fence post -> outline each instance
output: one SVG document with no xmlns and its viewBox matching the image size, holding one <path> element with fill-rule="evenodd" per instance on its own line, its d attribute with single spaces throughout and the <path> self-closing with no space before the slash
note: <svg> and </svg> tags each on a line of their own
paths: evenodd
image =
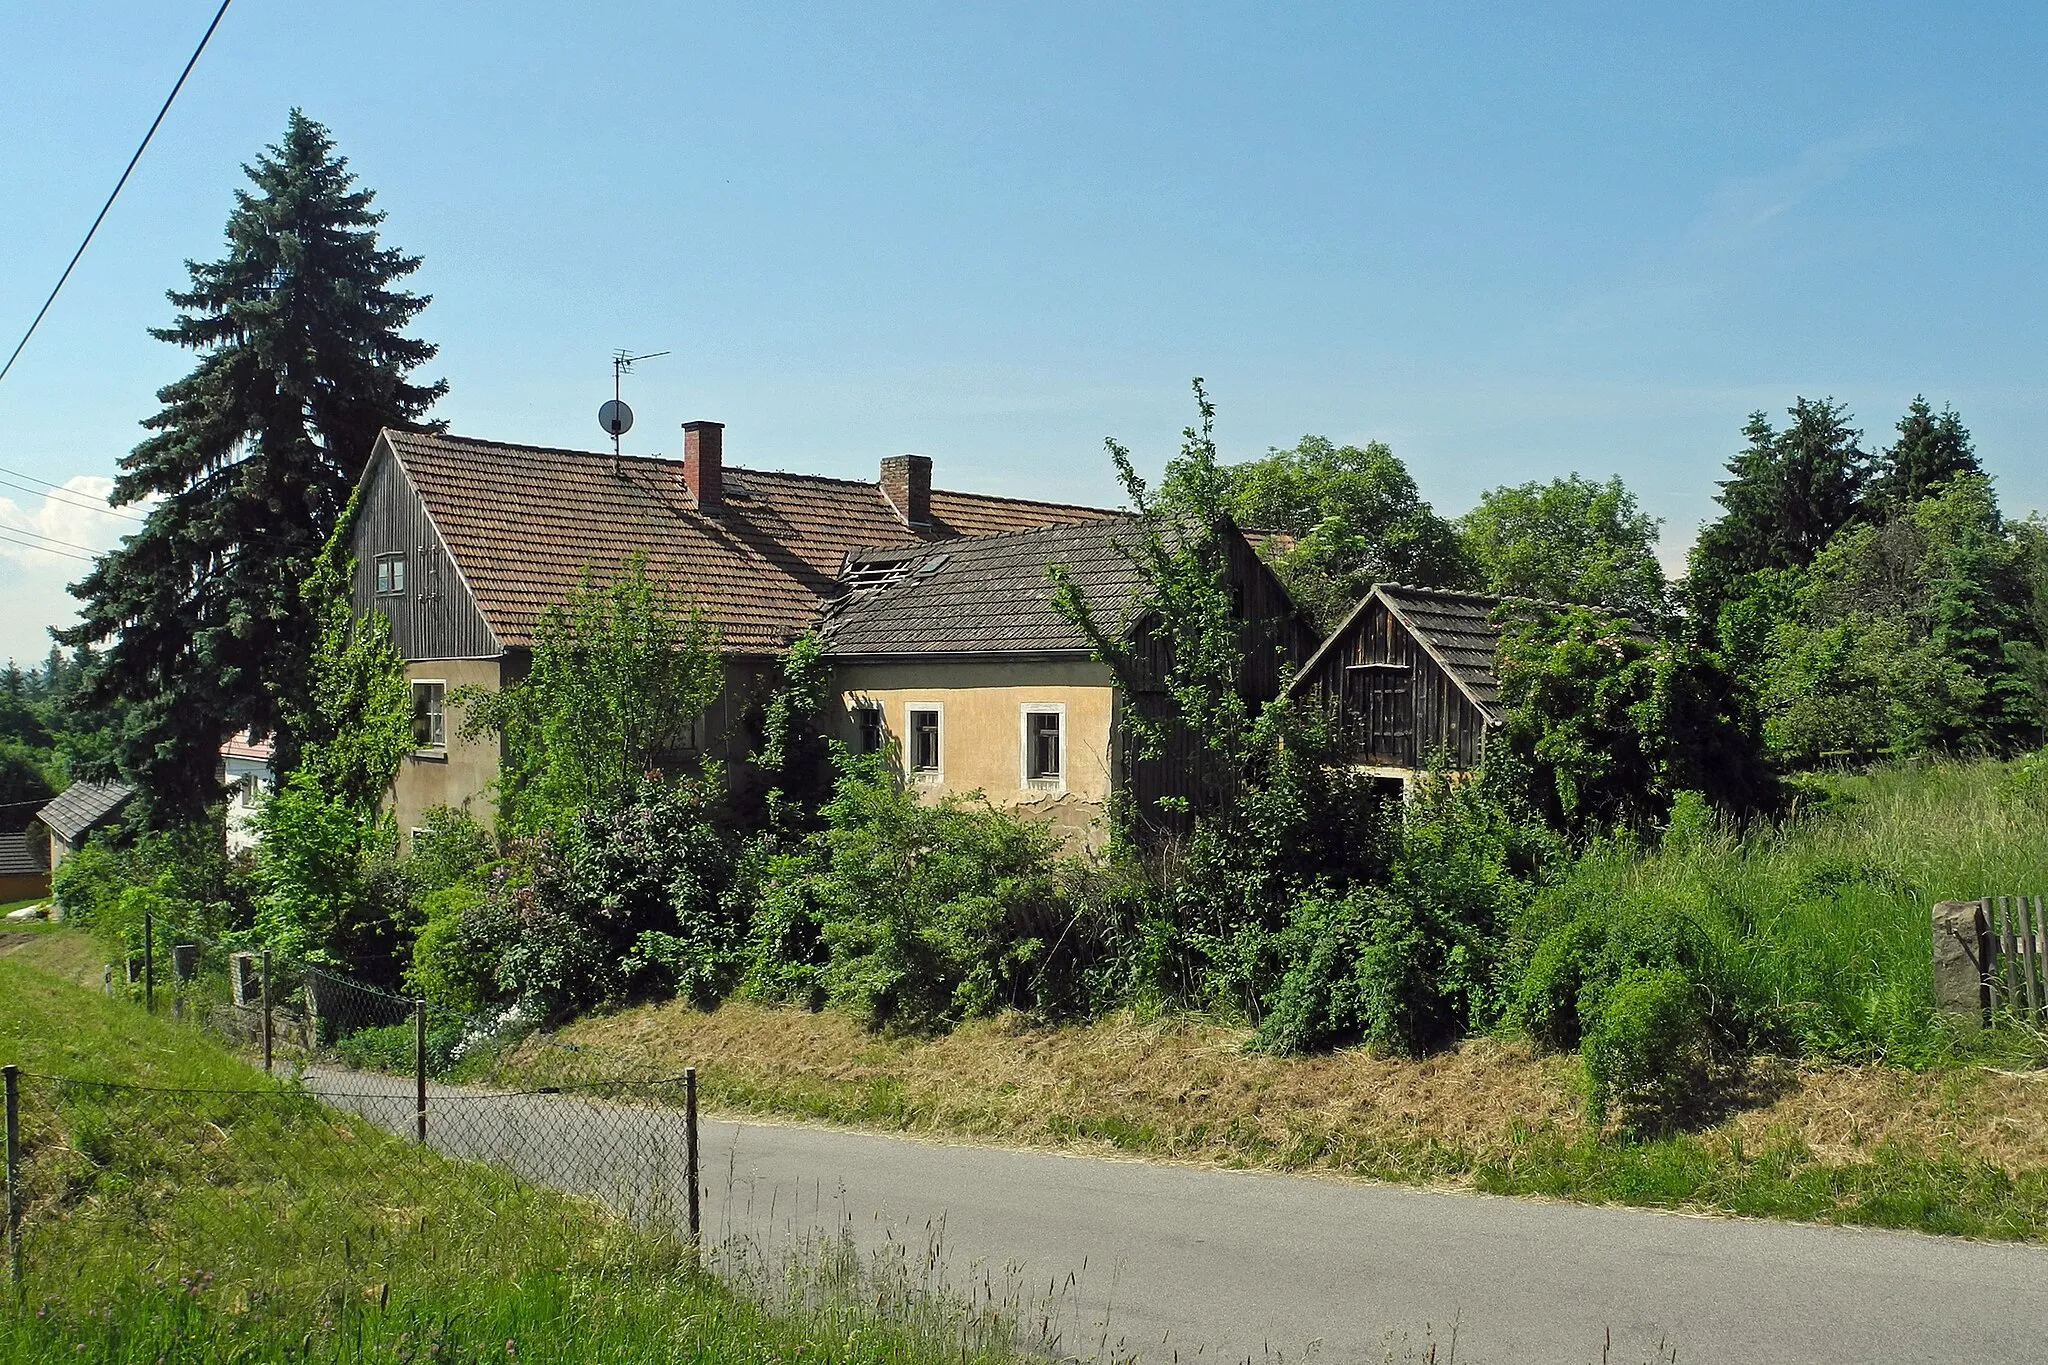
<svg viewBox="0 0 2048 1365">
<path fill-rule="evenodd" d="M 426 1002 L 422 999 L 414 1001 L 416 1097 L 416 1141 L 423 1146 L 427 1139 L 427 1111 L 428 1105 L 425 1014 Z"/>
<path fill-rule="evenodd" d="M 145 911 L 144 970 L 145 1013 L 153 1013 L 153 913 Z"/>
<path fill-rule="evenodd" d="M 9 1256 L 11 1282 L 18 1284 L 22 1281 L 22 1251 L 20 1241 L 21 1198 L 19 1160 L 18 1068 L 10 1063 L 0 1070 L 4 1077 L 6 1214 L 7 1224 L 6 1234 Z"/>
<path fill-rule="evenodd" d="M 702 1267 L 698 1118 L 696 1068 L 688 1066 L 684 1072 L 686 1121 L 686 1177 L 688 1184 L 688 1226 L 691 1256 L 694 1263 Z"/>
<path fill-rule="evenodd" d="M 271 953 L 266 948 L 261 955 L 261 998 L 262 1020 L 261 1024 L 264 1068 L 267 1075 L 273 1070 L 273 1034 L 271 978 Z"/>
</svg>

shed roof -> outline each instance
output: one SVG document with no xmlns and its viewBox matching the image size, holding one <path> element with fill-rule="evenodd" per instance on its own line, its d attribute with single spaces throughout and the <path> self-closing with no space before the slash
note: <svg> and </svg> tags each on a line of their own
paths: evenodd
<svg viewBox="0 0 2048 1365">
<path fill-rule="evenodd" d="M 121 782 L 80 782 L 74 782 L 38 811 L 37 818 L 67 843 L 75 845 L 91 832 L 107 823 L 134 794 L 134 789 Z"/>
<path fill-rule="evenodd" d="M 43 861 L 37 854 L 35 844 L 26 833 L 0 834 L 0 877 L 32 876 L 46 871 Z"/>
<path fill-rule="evenodd" d="M 1062 526 L 929 545 L 910 550 L 880 548 L 849 555 L 843 576 L 852 590 L 828 611 L 821 632 L 834 657 L 953 654 L 1086 653 L 1090 642 L 1053 608 L 1049 568 L 1061 565 L 1111 629 L 1127 627 L 1145 580 L 1118 544 L 1135 536 L 1134 523 L 1124 516 Z"/>
<path fill-rule="evenodd" d="M 386 430 L 381 438 L 407 471 L 486 621 L 505 646 L 527 646 L 541 614 L 576 589 L 587 566 L 601 577 L 636 552 L 646 553 L 650 577 L 690 597 L 719 628 L 727 650 L 771 652 L 815 623 L 821 603 L 840 593 L 839 573 L 850 553 L 864 548 L 921 545 L 1112 516 L 1106 509 L 933 489 L 930 527 L 910 527 L 899 517 L 878 483 L 724 466 L 724 502 L 715 515 L 697 510 L 676 460 L 629 456 L 603 454 L 496 442 L 449 435 Z"/>
</svg>

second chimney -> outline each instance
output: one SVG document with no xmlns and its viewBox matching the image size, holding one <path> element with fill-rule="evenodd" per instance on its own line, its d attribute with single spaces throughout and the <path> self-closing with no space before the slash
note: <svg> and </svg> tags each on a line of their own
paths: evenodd
<svg viewBox="0 0 2048 1365">
<path fill-rule="evenodd" d="M 880 473 L 880 487 L 885 496 L 908 526 L 921 527 L 931 525 L 931 480 L 932 460 L 926 455 L 906 454 L 882 459 Z"/>
<path fill-rule="evenodd" d="M 684 423 L 684 481 L 699 511 L 714 514 L 723 503 L 722 424 L 714 421 L 693 421 Z"/>
</svg>

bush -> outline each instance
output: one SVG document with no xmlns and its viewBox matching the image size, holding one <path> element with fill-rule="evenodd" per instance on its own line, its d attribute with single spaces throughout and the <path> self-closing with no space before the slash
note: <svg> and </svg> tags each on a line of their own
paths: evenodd
<svg viewBox="0 0 2048 1365">
<path fill-rule="evenodd" d="M 1651 1132 L 1666 1129 L 1704 1098 L 1714 1046 L 1695 982 L 1685 972 L 1669 967 L 1632 967 L 1605 992 L 1582 1046 L 1589 1105 L 1597 1121 L 1614 1111 L 1628 1132 Z"/>
<path fill-rule="evenodd" d="M 466 1015 L 477 1013 L 497 996 L 497 961 L 505 944 L 489 933 L 481 914 L 488 900 L 483 888 L 460 884 L 425 894 L 420 903 L 423 922 L 411 949 L 411 965 L 405 976 L 405 987 L 437 1008 Z"/>
<path fill-rule="evenodd" d="M 100 830 L 54 870 L 53 893 L 68 920 L 93 931 L 112 945 L 141 948 L 145 912 L 155 918 L 159 936 L 179 928 L 216 938 L 243 928 L 249 923 L 253 890 L 250 864 L 247 858 L 226 856 L 218 822 L 205 822 L 172 830 L 134 835 L 119 827 Z"/>
<path fill-rule="evenodd" d="M 544 837 L 527 852 L 530 880 L 507 877 L 491 894 L 492 905 L 464 916 L 464 933 L 505 944 L 497 960 L 496 981 L 533 1020 L 556 1018 L 637 992 L 687 991 L 700 1000 L 714 999 L 735 981 L 743 965 L 745 906 L 732 894 L 734 853 L 726 841 L 712 779 L 646 780 L 623 798 L 577 816 L 563 834 Z"/>
<path fill-rule="evenodd" d="M 1074 927 L 1069 905 L 1059 893 L 1056 834 L 989 806 L 950 797 L 929 806 L 905 789 L 877 757 L 845 758 L 833 797 L 822 810 L 827 826 L 807 841 L 801 853 L 774 861 L 777 882 L 765 897 L 751 941 L 756 957 L 748 978 L 764 991 L 784 997 L 804 993 L 852 1011 L 872 1028 L 935 1030 L 1007 1006 L 1032 1008 L 1056 942 Z"/>
<path fill-rule="evenodd" d="M 361 1030 L 341 1038 L 334 1045 L 335 1052 L 351 1067 L 390 1073 L 412 1074 L 416 1066 L 417 1039 L 415 1024 L 407 1022 Z M 452 1067 L 456 1048 L 465 1036 L 461 1021 L 444 1021 L 430 1025 L 426 1033 L 426 1064 L 429 1075 L 443 1075 Z"/>
</svg>

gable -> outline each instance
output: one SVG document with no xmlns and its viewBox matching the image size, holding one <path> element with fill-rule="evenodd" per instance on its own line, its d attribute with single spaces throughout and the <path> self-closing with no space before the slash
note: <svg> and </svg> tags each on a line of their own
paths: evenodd
<svg viewBox="0 0 2048 1365">
<path fill-rule="evenodd" d="M 351 551 L 356 564 L 351 589 L 353 607 L 359 615 L 380 610 L 390 621 L 395 648 L 406 661 L 495 657 L 504 652 L 500 641 L 483 615 L 445 541 L 402 463 L 397 459 L 388 439 L 380 438 L 366 473 L 351 533 Z M 379 593 L 379 560 L 389 564 L 395 559 L 404 565 L 404 590 Z"/>
</svg>

